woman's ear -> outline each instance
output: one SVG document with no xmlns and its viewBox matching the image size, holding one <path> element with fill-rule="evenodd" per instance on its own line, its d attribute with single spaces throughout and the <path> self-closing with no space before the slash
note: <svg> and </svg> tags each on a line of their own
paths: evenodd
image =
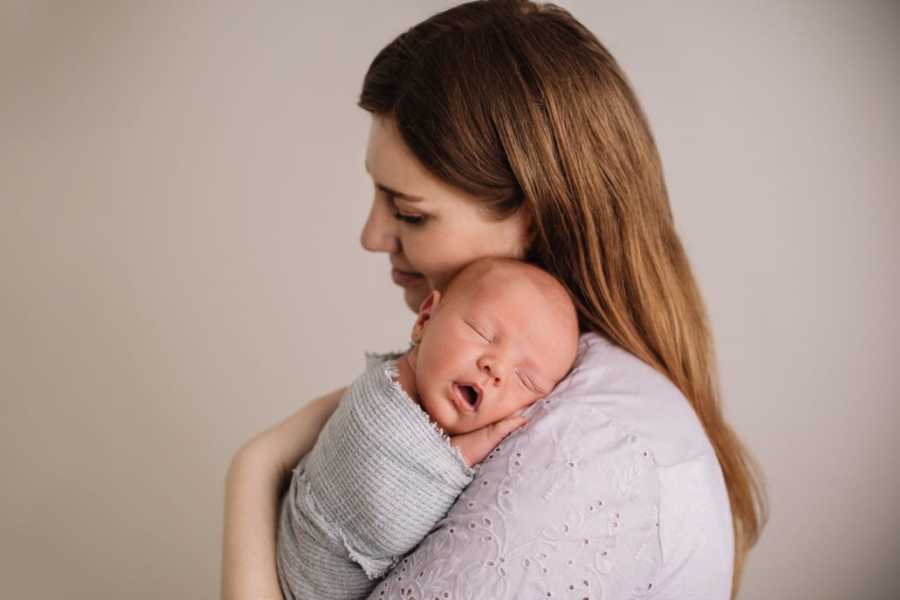
<svg viewBox="0 0 900 600">
<path fill-rule="evenodd" d="M 417 318 L 413 328 L 411 338 L 414 343 L 419 343 L 424 333 L 425 325 L 432 316 L 434 311 L 440 302 L 442 298 L 441 292 L 437 290 L 432 290 L 420 306 Z"/>
</svg>

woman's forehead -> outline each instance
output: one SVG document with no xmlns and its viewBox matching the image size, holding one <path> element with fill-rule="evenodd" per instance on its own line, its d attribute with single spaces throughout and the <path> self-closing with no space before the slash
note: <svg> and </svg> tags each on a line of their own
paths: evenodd
<svg viewBox="0 0 900 600">
<path fill-rule="evenodd" d="M 433 179 L 402 140 L 393 120 L 373 117 L 364 162 L 365 169 L 377 183 L 405 195 L 420 197 L 425 196 L 434 183 Z"/>
<path fill-rule="evenodd" d="M 368 141 L 364 167 L 372 178 L 383 190 L 413 202 L 425 200 L 430 208 L 439 205 L 445 209 L 456 208 L 465 208 L 470 210 L 482 210 L 481 203 L 474 197 L 462 190 L 450 185 L 431 174 L 417 158 L 403 141 L 392 119 L 373 118 Z"/>
</svg>

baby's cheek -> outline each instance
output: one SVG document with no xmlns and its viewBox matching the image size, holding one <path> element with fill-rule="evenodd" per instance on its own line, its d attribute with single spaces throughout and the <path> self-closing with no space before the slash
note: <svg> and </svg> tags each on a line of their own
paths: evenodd
<svg viewBox="0 0 900 600">
<path fill-rule="evenodd" d="M 536 402 L 540 400 L 545 396 L 536 396 L 532 398 L 531 398 L 529 402 L 525 405 L 525 408 L 529 407 L 536 403 Z"/>
</svg>

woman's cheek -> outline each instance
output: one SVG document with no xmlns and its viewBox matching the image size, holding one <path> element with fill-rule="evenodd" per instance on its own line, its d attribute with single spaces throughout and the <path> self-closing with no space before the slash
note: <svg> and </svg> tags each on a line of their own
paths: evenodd
<svg viewBox="0 0 900 600">
<path fill-rule="evenodd" d="M 453 235 L 432 231 L 428 236 L 404 241 L 405 254 L 414 268 L 424 275 L 430 290 L 437 289 L 443 290 L 453 277 L 463 268 L 476 259 L 488 254 L 472 243 L 474 240 L 464 238 L 459 235 Z"/>
<path fill-rule="evenodd" d="M 446 289 L 446 285 L 452 277 L 452 275 L 442 271 L 428 270 L 430 271 L 423 271 L 429 291 L 437 289 L 442 291 Z"/>
<path fill-rule="evenodd" d="M 433 264 L 426 277 L 432 289 L 437 289 L 444 290 L 449 283 L 458 273 L 464 267 L 471 261 L 459 256 L 454 255 L 450 256 L 445 256 L 445 260 L 438 264 Z"/>
</svg>

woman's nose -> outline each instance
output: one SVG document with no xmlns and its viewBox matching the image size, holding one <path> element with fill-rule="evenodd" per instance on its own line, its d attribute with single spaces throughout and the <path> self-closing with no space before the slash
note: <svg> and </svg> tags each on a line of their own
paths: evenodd
<svg viewBox="0 0 900 600">
<path fill-rule="evenodd" d="M 390 212 L 381 200 L 377 198 L 373 200 L 367 220 L 360 234 L 360 242 L 364 249 L 373 252 L 383 252 L 394 253 L 399 251 L 399 241 L 397 235 L 395 222 Z"/>
</svg>

